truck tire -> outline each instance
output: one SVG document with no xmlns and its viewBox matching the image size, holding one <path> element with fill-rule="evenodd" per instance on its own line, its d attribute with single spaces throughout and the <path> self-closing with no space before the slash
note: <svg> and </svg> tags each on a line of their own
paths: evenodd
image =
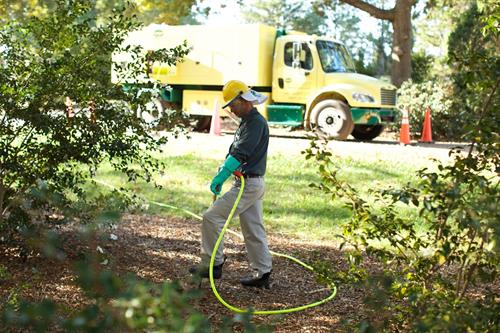
<svg viewBox="0 0 500 333">
<path fill-rule="evenodd" d="M 330 139 L 345 140 L 353 130 L 354 126 L 349 106 L 345 103 L 339 100 L 328 99 L 320 102 L 314 107 L 311 113 L 311 120 L 312 128 L 320 133 Z"/>
<path fill-rule="evenodd" d="M 168 125 L 162 119 L 173 111 L 176 112 L 180 112 L 180 106 L 175 103 L 166 101 L 161 98 L 153 98 L 150 102 L 146 104 L 144 109 L 138 109 L 138 117 L 141 117 L 147 124 L 151 124 L 156 123 L 155 130 L 164 130 L 166 125 Z M 187 121 L 181 120 L 185 125 L 188 125 Z M 167 118 L 166 121 L 168 124 L 169 120 Z"/>
<path fill-rule="evenodd" d="M 161 99 L 157 98 L 152 98 L 148 103 L 144 105 L 144 108 L 139 108 L 137 114 L 137 116 L 141 118 L 148 124 L 150 124 L 156 121 L 162 117 L 164 111 L 164 107 Z"/>
<path fill-rule="evenodd" d="M 199 132 L 206 132 L 210 130 L 211 122 L 211 116 L 203 116 L 195 115 L 197 116 L 192 116 L 192 127 L 194 131 Z"/>
<path fill-rule="evenodd" d="M 353 130 L 351 134 L 355 139 L 360 140 L 372 140 L 381 134 L 384 129 L 384 125 L 379 124 L 377 125 L 363 125 L 359 124 L 361 125 L 355 125 Z"/>
</svg>

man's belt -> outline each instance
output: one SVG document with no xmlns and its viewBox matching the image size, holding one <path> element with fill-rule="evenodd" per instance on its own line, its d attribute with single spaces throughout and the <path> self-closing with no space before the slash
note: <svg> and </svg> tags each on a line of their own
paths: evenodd
<svg viewBox="0 0 500 333">
<path fill-rule="evenodd" d="M 245 179 L 250 178 L 262 178 L 263 176 L 264 175 L 252 174 L 243 174 L 243 176 Z"/>
</svg>

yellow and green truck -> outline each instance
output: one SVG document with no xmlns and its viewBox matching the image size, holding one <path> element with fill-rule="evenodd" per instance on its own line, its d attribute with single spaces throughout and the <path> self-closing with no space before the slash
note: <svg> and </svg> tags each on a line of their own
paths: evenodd
<svg viewBox="0 0 500 333">
<path fill-rule="evenodd" d="M 380 80 L 355 72 L 353 61 L 344 45 L 330 38 L 292 31 L 288 32 L 261 24 L 215 25 L 192 25 L 174 26 L 153 24 L 129 34 L 125 41 L 126 45 L 140 45 L 146 51 L 174 47 L 186 41 L 190 50 L 188 55 L 174 66 L 157 63 L 151 63 L 149 76 L 170 86 L 161 94 L 163 101 L 157 105 L 174 105 L 197 119 L 197 129 L 203 130 L 210 126 L 210 120 L 216 108 L 223 104 L 221 89 L 226 82 L 233 79 L 241 80 L 254 89 L 268 96 L 268 101 L 257 108 L 271 124 L 290 126 L 302 126 L 306 129 L 318 130 L 327 137 L 343 140 L 350 135 L 359 140 L 370 140 L 378 136 L 387 124 L 394 121 L 396 110 L 396 87 Z M 122 64 L 128 61 L 127 53 L 113 54 L 113 61 Z M 225 116 L 225 111 L 221 110 L 219 114 Z M 116 75 L 112 78 L 116 83 Z"/>
</svg>

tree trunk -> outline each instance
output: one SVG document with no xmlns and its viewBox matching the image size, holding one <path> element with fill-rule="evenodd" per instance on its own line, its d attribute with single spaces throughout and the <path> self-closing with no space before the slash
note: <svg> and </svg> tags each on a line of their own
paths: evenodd
<svg viewBox="0 0 500 333">
<path fill-rule="evenodd" d="M 392 21 L 393 29 L 392 61 L 391 79 L 392 83 L 398 87 L 400 87 L 402 83 L 411 77 L 411 69 L 412 34 L 411 13 L 413 2 L 412 0 L 398 0 L 394 9 L 394 17 Z"/>
<path fill-rule="evenodd" d="M 393 26 L 392 63 L 391 77 L 392 83 L 398 87 L 405 81 L 411 77 L 411 68 L 412 32 L 411 11 L 417 0 L 397 0 L 394 8 L 389 10 L 381 9 L 362 0 L 339 0 L 345 3 L 364 11 L 376 18 L 390 21 Z"/>
<path fill-rule="evenodd" d="M 378 40 L 377 43 L 377 57 L 378 63 L 377 76 L 383 76 L 386 72 L 387 55 L 385 54 L 384 45 L 384 32 L 382 29 L 382 34 Z"/>
</svg>

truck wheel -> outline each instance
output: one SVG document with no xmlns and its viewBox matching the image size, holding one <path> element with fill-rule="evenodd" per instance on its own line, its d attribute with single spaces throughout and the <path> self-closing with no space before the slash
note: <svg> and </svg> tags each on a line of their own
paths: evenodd
<svg viewBox="0 0 500 333">
<path fill-rule="evenodd" d="M 154 130 L 164 130 L 166 126 L 170 121 L 168 119 L 164 119 L 167 121 L 162 121 L 162 119 L 173 111 L 179 113 L 180 111 L 180 106 L 175 103 L 166 101 L 161 98 L 154 98 L 144 106 L 146 107 L 138 110 L 138 117 L 141 117 L 146 123 L 151 125 L 155 124 Z M 183 120 L 177 120 L 188 126 L 187 121 Z"/>
<path fill-rule="evenodd" d="M 161 99 L 154 98 L 151 101 L 144 105 L 144 108 L 139 108 L 137 114 L 137 116 L 141 118 L 148 124 L 150 124 L 156 121 L 162 117 L 164 111 L 164 107 Z"/>
<path fill-rule="evenodd" d="M 192 116 L 192 122 L 193 130 L 197 132 L 205 132 L 210 130 L 211 120 L 212 116 Z"/>
<path fill-rule="evenodd" d="M 331 138 L 339 140 L 345 140 L 353 130 L 354 126 L 349 106 L 343 102 L 338 100 L 325 100 L 318 103 L 313 109 L 311 113 L 311 121 L 313 129 L 317 130 L 328 138 Z"/>
<path fill-rule="evenodd" d="M 353 130 L 351 134 L 355 139 L 360 140 L 371 140 L 375 138 L 381 134 L 384 129 L 383 125 L 377 124 L 379 125 L 355 125 Z"/>
</svg>

